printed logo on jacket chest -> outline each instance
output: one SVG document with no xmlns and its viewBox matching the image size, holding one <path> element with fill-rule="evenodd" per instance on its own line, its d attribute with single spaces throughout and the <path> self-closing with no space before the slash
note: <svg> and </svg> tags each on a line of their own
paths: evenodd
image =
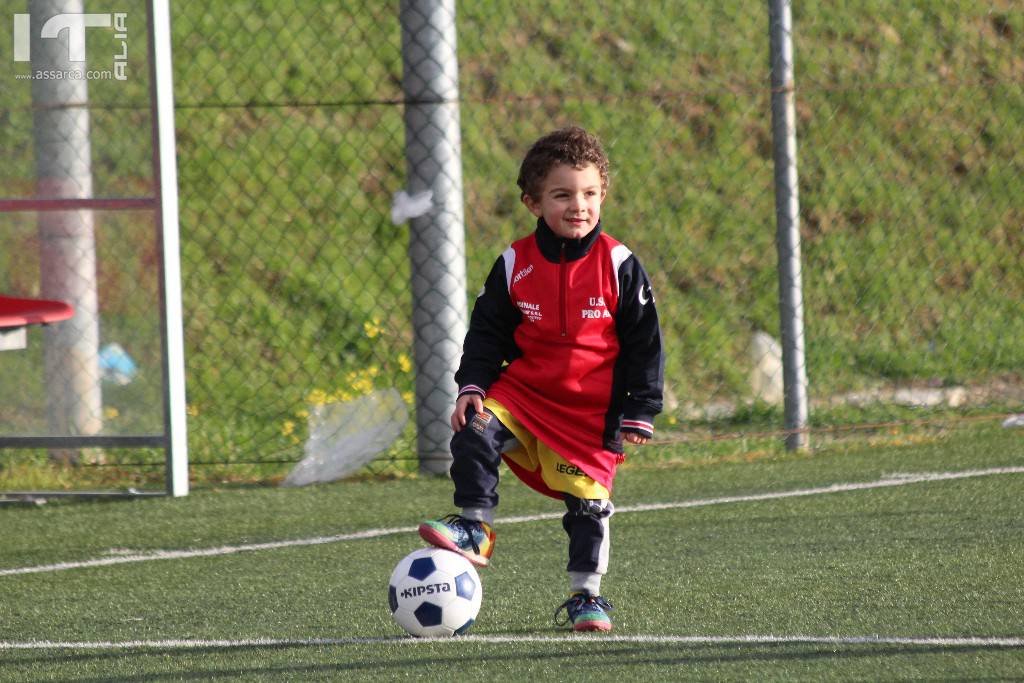
<svg viewBox="0 0 1024 683">
<path fill-rule="evenodd" d="M 538 322 L 543 319 L 540 304 L 528 302 L 521 300 L 517 300 L 516 304 L 525 318 L 532 322 Z"/>
<path fill-rule="evenodd" d="M 532 263 L 515 274 L 512 280 L 512 286 L 518 283 L 524 278 L 534 271 L 534 267 Z"/>
<path fill-rule="evenodd" d="M 582 309 L 581 317 L 584 319 L 593 319 L 610 318 L 612 317 L 605 304 L 604 298 L 600 296 L 594 297 L 588 297 L 587 303 L 587 307 Z"/>
</svg>

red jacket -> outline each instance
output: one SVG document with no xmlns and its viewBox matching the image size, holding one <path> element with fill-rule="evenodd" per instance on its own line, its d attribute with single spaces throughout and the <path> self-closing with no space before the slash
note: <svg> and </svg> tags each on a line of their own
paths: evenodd
<svg viewBox="0 0 1024 683">
<path fill-rule="evenodd" d="M 457 378 L 461 393 L 476 392 L 499 401 L 546 445 L 610 490 L 622 450 L 621 431 L 632 431 L 652 437 L 653 419 L 662 407 L 663 361 L 661 334 L 649 281 L 640 263 L 626 246 L 602 232 L 601 225 L 581 240 L 565 240 L 554 234 L 541 218 L 533 235 L 514 242 L 497 260 L 475 304 Z"/>
</svg>

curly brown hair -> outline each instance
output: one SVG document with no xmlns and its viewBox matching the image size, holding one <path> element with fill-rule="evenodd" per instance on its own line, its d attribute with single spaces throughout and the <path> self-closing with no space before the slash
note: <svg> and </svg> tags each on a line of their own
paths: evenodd
<svg viewBox="0 0 1024 683">
<path fill-rule="evenodd" d="M 609 160 L 599 140 L 581 127 L 573 126 L 554 131 L 537 140 L 530 148 L 521 165 L 517 183 L 524 197 L 528 196 L 535 200 L 540 200 L 541 185 L 544 179 L 554 166 L 564 164 L 580 170 L 588 164 L 593 164 L 599 172 L 603 189 L 607 190 L 610 181 L 609 170 Z"/>
</svg>

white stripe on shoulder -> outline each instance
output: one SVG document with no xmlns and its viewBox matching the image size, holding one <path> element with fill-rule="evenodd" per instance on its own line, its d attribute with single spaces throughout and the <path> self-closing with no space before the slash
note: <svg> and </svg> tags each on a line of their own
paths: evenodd
<svg viewBox="0 0 1024 683">
<path fill-rule="evenodd" d="M 515 264 L 515 249 L 510 246 L 502 253 L 502 258 L 504 262 L 506 283 L 507 291 L 510 291 Z"/>
<path fill-rule="evenodd" d="M 615 274 L 616 292 L 618 296 L 619 276 L 619 270 L 622 265 L 632 254 L 631 250 L 623 244 L 618 244 L 611 249 L 611 257 Z"/>
</svg>

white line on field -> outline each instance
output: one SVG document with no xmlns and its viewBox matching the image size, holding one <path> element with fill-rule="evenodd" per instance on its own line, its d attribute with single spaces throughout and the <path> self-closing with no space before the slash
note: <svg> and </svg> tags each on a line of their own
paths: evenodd
<svg viewBox="0 0 1024 683">
<path fill-rule="evenodd" d="M 416 527 L 394 527 L 327 536 L 260 543 L 222 546 L 202 549 L 158 550 L 127 554 L 122 550 L 117 550 L 116 554 L 94 559 L 7 569 L 0 569 L 0 577 L 152 561 L 221 556 L 247 552 L 319 545 L 411 533 L 416 531 Z M 903 473 L 868 482 L 841 483 L 822 487 L 674 502 L 645 504 L 617 507 L 616 514 L 692 508 L 733 503 L 754 502 L 902 486 L 919 483 L 955 480 L 999 475 L 1024 473 L 1024 467 L 1000 467 L 987 469 L 932 473 Z M 495 524 L 514 524 L 562 518 L 562 513 L 547 513 L 543 514 L 499 518 Z"/>
<path fill-rule="evenodd" d="M 317 545 L 380 537 L 417 531 L 415 527 L 372 529 L 356 532 L 329 536 L 240 545 L 230 545 L 200 549 L 170 550 L 156 550 L 124 555 L 121 549 L 115 555 L 83 561 L 73 561 L 44 565 L 0 570 L 0 576 L 40 573 L 150 561 L 184 559 L 227 555 L 245 552 Z"/>
<path fill-rule="evenodd" d="M 956 472 L 924 473 L 901 473 L 870 482 L 841 483 L 822 487 L 774 492 L 663 503 L 640 504 L 615 508 L 616 514 L 690 508 L 732 503 L 753 502 L 882 488 L 903 486 L 918 483 L 954 480 L 996 475 L 1024 473 L 1024 466 L 1012 466 L 979 470 L 968 470 Z M 547 519 L 561 518 L 561 513 L 544 515 L 524 516 L 501 519 L 496 523 L 520 523 Z"/>
<path fill-rule="evenodd" d="M 0 651 L 27 650 L 128 650 L 137 649 L 182 650 L 214 648 L 223 649 L 237 648 L 335 646 L 360 645 L 408 645 L 448 643 L 462 645 L 469 643 L 494 644 L 518 643 L 556 644 L 586 642 L 591 644 L 603 642 L 645 644 L 718 645 L 802 644 L 835 646 L 878 645 L 925 646 L 935 647 L 1024 648 L 1024 637 L 938 636 L 891 636 L 875 635 L 853 636 L 777 635 L 759 635 L 755 634 L 712 636 L 690 635 L 585 635 L 568 634 L 558 636 L 502 635 L 470 635 L 453 638 L 363 637 L 292 639 L 258 638 L 231 640 L 169 639 L 155 640 L 103 641 L 0 641 Z"/>
</svg>

